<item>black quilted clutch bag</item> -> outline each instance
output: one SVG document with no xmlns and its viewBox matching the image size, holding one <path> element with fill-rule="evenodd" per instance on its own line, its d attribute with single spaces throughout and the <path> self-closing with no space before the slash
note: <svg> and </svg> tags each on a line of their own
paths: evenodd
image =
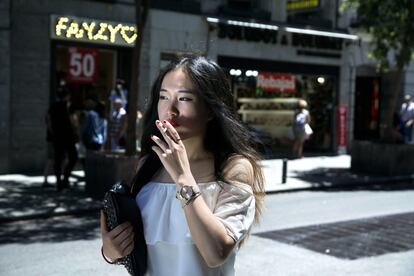
<svg viewBox="0 0 414 276">
<path fill-rule="evenodd" d="M 128 221 L 133 225 L 135 233 L 134 240 L 134 249 L 132 253 L 115 261 L 116 264 L 124 265 L 129 273 L 131 275 L 135 276 L 144 275 L 147 269 L 147 248 L 145 240 L 141 213 L 136 203 L 135 199 L 130 192 L 130 188 L 123 182 L 115 184 L 105 195 L 103 202 L 103 208 L 107 218 L 107 223 L 109 230 L 111 230 L 124 222 Z"/>
</svg>

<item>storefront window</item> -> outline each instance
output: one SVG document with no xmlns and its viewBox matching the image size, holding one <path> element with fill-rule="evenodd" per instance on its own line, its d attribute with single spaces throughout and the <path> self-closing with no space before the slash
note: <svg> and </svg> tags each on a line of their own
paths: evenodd
<svg viewBox="0 0 414 276">
<path fill-rule="evenodd" d="M 52 44 L 52 55 L 53 65 L 51 74 L 52 78 L 50 101 L 52 104 L 56 99 L 57 90 L 63 87 L 70 92 L 70 96 L 71 110 L 76 113 L 79 127 L 85 120 L 85 111 L 91 108 L 91 101 L 96 105 L 93 109 L 99 107 L 100 115 L 108 120 L 108 129 L 111 127 L 114 109 L 114 100 L 118 98 L 122 101 L 122 106 L 128 113 L 128 87 L 130 75 L 131 61 L 131 49 L 124 47 L 108 47 L 97 45 L 67 42 L 60 42 Z M 105 146 L 106 150 L 110 148 L 109 138 Z M 80 148 L 79 155 L 83 157 L 84 153 Z"/>
<path fill-rule="evenodd" d="M 229 74 L 231 75 L 233 91 L 239 114 L 244 122 L 262 133 L 262 135 L 267 136 L 267 140 L 273 152 L 283 150 L 289 150 L 293 140 L 293 135 L 292 130 L 294 114 L 299 99 L 305 99 L 308 103 L 308 109 L 312 118 L 312 126 L 314 133 L 305 145 L 306 148 L 315 151 L 328 151 L 332 150 L 333 143 L 332 139 L 333 135 L 333 116 L 334 98 L 336 86 L 336 78 L 332 76 L 320 75 L 290 74 L 292 73 L 267 72 L 252 70 L 228 69 Z"/>
</svg>

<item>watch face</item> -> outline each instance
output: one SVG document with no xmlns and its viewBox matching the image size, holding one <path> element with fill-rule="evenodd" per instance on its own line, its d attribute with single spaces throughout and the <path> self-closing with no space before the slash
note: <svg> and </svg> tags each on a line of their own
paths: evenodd
<svg viewBox="0 0 414 276">
<path fill-rule="evenodd" d="M 183 186 L 180 191 L 181 195 L 184 199 L 189 200 L 191 197 L 193 193 L 192 187 L 190 186 Z"/>
</svg>

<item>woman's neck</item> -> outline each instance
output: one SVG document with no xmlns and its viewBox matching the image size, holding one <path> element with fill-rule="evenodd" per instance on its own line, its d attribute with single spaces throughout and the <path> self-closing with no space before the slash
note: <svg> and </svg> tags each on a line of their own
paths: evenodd
<svg viewBox="0 0 414 276">
<path fill-rule="evenodd" d="M 186 150 L 187 154 L 190 164 L 190 168 L 192 173 L 194 177 L 197 182 L 208 182 L 213 181 L 216 179 L 214 171 L 214 158 L 213 154 L 207 151 L 204 147 L 203 140 L 197 137 L 194 137 L 183 140 Z M 161 167 L 159 171 L 156 173 L 152 179 L 153 181 L 164 182 L 168 183 L 173 181 L 172 179 L 164 167 Z"/>
<path fill-rule="evenodd" d="M 190 163 L 193 161 L 201 160 L 205 159 L 212 158 L 213 155 L 207 151 L 204 147 L 203 139 L 199 137 L 192 137 L 187 139 L 183 140 L 186 150 L 188 159 L 189 159 Z"/>
</svg>

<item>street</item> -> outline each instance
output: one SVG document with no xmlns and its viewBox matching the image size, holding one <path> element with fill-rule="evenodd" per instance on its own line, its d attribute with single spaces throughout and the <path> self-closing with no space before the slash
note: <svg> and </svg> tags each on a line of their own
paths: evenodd
<svg viewBox="0 0 414 276">
<path fill-rule="evenodd" d="M 414 191 L 411 185 L 394 185 L 392 190 L 374 187 L 345 191 L 315 192 L 310 191 L 269 195 L 265 198 L 267 207 L 263 215 L 261 224 L 253 229 L 252 234 L 240 251 L 236 263 L 236 275 L 380 275 L 414 275 L 414 215 Z M 122 267 L 108 265 L 101 259 L 98 213 L 77 218 L 73 217 L 58 217 L 45 220 L 27 221 L 3 224 L 0 231 L 0 275 L 78 275 L 128 275 Z M 359 228 L 349 228 L 360 232 L 353 235 L 359 237 L 357 245 L 352 239 L 346 240 L 350 235 L 340 234 L 340 229 L 348 229 L 349 222 L 358 222 Z M 375 242 L 376 236 L 387 237 L 399 246 L 387 247 Z M 396 214 L 401 214 L 408 229 L 406 233 L 401 233 L 399 223 L 394 225 L 389 221 L 396 221 Z M 335 234 L 323 229 L 336 229 L 335 239 L 328 238 Z M 291 239 L 300 230 L 301 239 Z M 310 238 L 312 242 L 307 244 L 300 242 Z M 376 226 L 374 230 L 371 218 L 375 218 Z M 407 242 L 398 243 L 399 237 Z M 360 225 L 372 225 L 365 229 Z M 324 247 L 331 241 L 332 247 Z M 318 248 L 322 248 L 323 252 L 318 252 Z M 386 225 L 387 230 L 380 230 Z M 355 247 L 362 248 L 359 252 Z M 294 242 L 281 242 L 290 240 Z M 347 257 L 334 257 L 342 255 Z"/>
<path fill-rule="evenodd" d="M 125 267 L 104 260 L 101 249 L 100 214 L 108 191 L 137 194 L 145 183 L 158 182 L 143 189 L 157 200 L 144 195 L 140 204 L 145 220 L 147 243 L 151 244 L 151 233 L 156 246 L 148 264 L 158 264 L 157 258 L 172 261 L 154 268 L 167 268 L 166 274 L 196 274 L 200 271 L 229 271 L 222 253 L 232 249 L 232 241 L 248 231 L 253 212 L 253 200 L 236 188 L 208 183 L 198 191 L 196 184 L 212 180 L 241 183 L 266 196 L 261 216 L 241 245 L 237 242 L 230 257 L 232 266 L 236 249 L 235 268 L 236 276 L 414 276 L 414 1 L 341 0 L 331 1 L 303 0 L 231 0 L 227 1 L 167 0 L 148 1 L 128 0 L 0 0 L 0 240 L 0 276 L 44 276 L 129 275 Z M 116 249 L 126 251 L 130 244 L 124 233 L 114 231 Z M 107 213 L 110 222 L 112 208 L 122 222 L 125 211 L 117 202 Z M 211 216 L 205 205 L 187 206 L 204 197 L 218 217 Z M 216 270 L 204 267 L 204 263 L 225 265 Z M 188 221 L 184 221 L 179 204 L 187 209 Z M 130 187 L 114 186 L 125 181 Z M 176 241 L 173 246 L 157 247 Z M 193 234 L 184 231 L 189 225 Z M 174 200 L 172 206 L 163 199 Z"/>
<path fill-rule="evenodd" d="M 374 191 L 363 190 L 359 191 L 327 192 L 304 192 L 288 194 L 268 195 L 266 200 L 268 208 L 264 214 L 262 222 L 259 227 L 255 228 L 245 247 L 240 250 L 236 266 L 239 275 L 340 275 L 380 275 L 384 276 L 393 275 L 414 275 L 414 246 L 410 251 L 380 255 L 375 257 L 369 257 L 352 260 L 342 259 L 314 252 L 297 246 L 293 246 L 266 238 L 258 237 L 257 234 L 274 230 L 289 229 L 312 225 L 320 226 L 334 222 L 356 220 L 393 214 L 413 212 L 414 208 L 414 191 L 401 188 L 401 190 L 389 191 L 378 190 Z M 371 236 L 364 236 L 365 241 L 369 247 L 371 241 Z M 410 239 L 413 246 L 414 233 L 412 229 Z M 403 235 L 408 233 L 394 233 L 398 235 Z M 411 221 L 411 230 L 413 227 L 414 221 Z"/>
</svg>

